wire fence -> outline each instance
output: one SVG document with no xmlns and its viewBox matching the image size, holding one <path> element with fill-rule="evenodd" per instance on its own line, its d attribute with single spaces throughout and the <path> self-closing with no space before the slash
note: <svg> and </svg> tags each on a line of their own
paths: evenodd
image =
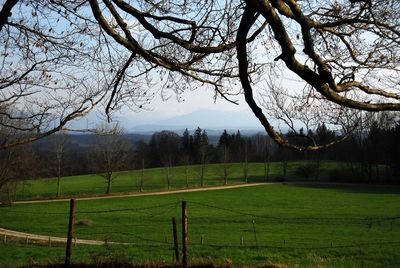
<svg viewBox="0 0 400 268">
<path fill-rule="evenodd" d="M 305 217 L 277 216 L 269 213 L 256 213 L 204 202 L 194 201 L 189 201 L 189 250 L 191 255 L 199 258 L 208 256 L 209 252 L 250 250 L 257 252 L 266 252 L 273 250 L 289 252 L 294 251 L 325 251 L 333 250 L 340 251 L 344 249 L 351 250 L 374 250 L 378 251 L 384 248 L 397 248 L 400 244 L 400 216 L 378 217 Z M 79 250 L 80 246 L 86 244 L 85 240 L 96 241 L 102 241 L 104 245 L 123 245 L 137 247 L 144 247 L 161 249 L 171 253 L 174 249 L 171 218 L 175 217 L 180 220 L 181 202 L 176 201 L 147 206 L 125 207 L 109 209 L 78 209 L 74 212 L 76 218 L 74 240 L 75 250 Z M 53 224 L 18 227 L 16 231 L 44 235 L 49 237 L 49 242 L 44 242 L 42 246 L 50 245 L 54 247 L 55 243 L 50 243 L 53 237 L 65 237 L 67 227 L 68 211 L 63 212 L 32 210 L 24 210 L 17 208 L 1 208 L 0 213 L 4 215 L 24 217 L 43 217 L 43 221 L 54 220 Z M 18 242 L 17 245 L 29 246 L 28 238 L 19 237 L 19 241 L 11 239 L 12 235 L 3 233 L 3 243 Z M 347 228 L 351 229 L 344 234 L 338 235 L 336 240 L 331 233 L 342 232 Z M 392 235 L 381 236 L 383 232 L 390 231 Z M 182 229 L 182 223 L 178 221 L 178 230 Z M 34 241 L 35 237 L 29 237 L 29 241 Z M 330 232 L 325 238 L 324 232 Z M 36 243 L 31 246 L 41 246 Z M 309 233 L 298 233 L 300 232 L 309 231 Z"/>
</svg>

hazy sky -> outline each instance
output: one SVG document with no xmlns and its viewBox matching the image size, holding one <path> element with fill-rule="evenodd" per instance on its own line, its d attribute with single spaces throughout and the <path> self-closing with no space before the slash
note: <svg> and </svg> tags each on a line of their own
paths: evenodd
<svg viewBox="0 0 400 268">
<path fill-rule="evenodd" d="M 148 110 L 142 110 L 139 112 L 134 112 L 125 106 L 114 118 L 114 121 L 119 121 L 128 130 L 141 125 L 167 125 L 171 124 L 176 125 L 176 120 L 169 121 L 169 119 L 201 111 L 191 118 L 191 116 L 185 117 L 185 121 L 188 127 L 195 126 L 214 128 L 220 124 L 222 128 L 227 126 L 232 127 L 246 127 L 257 128 L 261 127 L 245 102 L 243 95 L 233 96 L 232 100 L 238 100 L 239 105 L 233 104 L 223 99 L 219 98 L 214 103 L 214 92 L 210 89 L 203 89 L 201 90 L 184 92 L 181 96 L 184 101 L 178 102 L 174 95 L 164 102 L 159 95 L 153 100 Z M 69 127 L 73 129 L 92 128 L 103 118 L 104 110 L 101 110 L 75 122 Z M 208 117 L 199 119 L 199 114 Z"/>
<path fill-rule="evenodd" d="M 239 105 L 233 104 L 223 99 L 219 98 L 218 97 L 215 103 L 213 97 L 215 93 L 211 89 L 206 90 L 201 90 L 184 92 L 182 96 L 185 101 L 179 102 L 176 100 L 175 96 L 171 96 L 171 98 L 166 101 L 162 101 L 160 96 L 157 96 L 153 101 L 151 105 L 151 110 L 144 110 L 137 113 L 125 108 L 121 111 L 122 115 L 134 119 L 139 124 L 153 124 L 168 118 L 188 114 L 200 110 L 206 109 L 210 110 L 233 111 L 240 112 L 249 109 L 242 95 L 238 96 L 233 96 L 233 100 L 239 100 Z M 218 113 L 214 116 L 218 117 Z M 209 119 L 213 121 L 213 118 Z"/>
</svg>

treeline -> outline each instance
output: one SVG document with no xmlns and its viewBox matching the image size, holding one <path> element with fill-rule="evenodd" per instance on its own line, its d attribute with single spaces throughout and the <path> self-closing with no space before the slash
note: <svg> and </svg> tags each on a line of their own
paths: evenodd
<svg viewBox="0 0 400 268">
<path fill-rule="evenodd" d="M 216 163 L 221 163 L 222 169 L 227 168 L 228 163 L 243 163 L 243 176 L 247 181 L 247 174 L 246 167 L 248 162 L 263 162 L 265 166 L 265 173 L 268 173 L 268 163 L 272 161 L 282 161 L 283 171 L 281 179 L 285 180 L 287 165 L 294 160 L 310 160 L 308 165 L 302 167 L 297 170 L 299 176 L 319 179 L 319 162 L 325 160 L 335 160 L 343 163 L 331 172 L 328 179 L 337 182 L 378 183 L 398 183 L 400 172 L 400 122 L 382 117 L 375 117 L 370 123 L 351 135 L 348 139 L 334 146 L 316 152 L 296 151 L 278 147 L 269 137 L 263 134 L 258 134 L 251 136 L 243 136 L 240 132 L 230 133 L 225 130 L 220 136 L 217 143 L 211 143 L 206 130 L 199 128 L 191 132 L 186 129 L 182 135 L 169 131 L 162 131 L 153 134 L 149 141 L 135 141 L 118 126 L 108 129 L 104 129 L 95 134 L 77 136 L 66 133 L 59 133 L 39 142 L 0 152 L 1 173 L 0 187 L 11 181 L 17 181 L 23 179 L 50 177 L 96 173 L 102 173 L 109 186 L 108 193 L 111 189 L 114 172 L 124 170 L 162 167 L 166 168 L 166 179 L 168 183 L 168 172 L 172 166 L 183 165 L 200 165 L 202 171 L 200 175 L 201 182 L 207 164 Z M 338 134 L 322 124 L 316 128 L 315 132 L 309 132 L 307 136 L 319 143 L 327 143 L 336 139 Z M 311 140 L 289 132 L 284 137 L 289 140 L 306 145 Z"/>
</svg>

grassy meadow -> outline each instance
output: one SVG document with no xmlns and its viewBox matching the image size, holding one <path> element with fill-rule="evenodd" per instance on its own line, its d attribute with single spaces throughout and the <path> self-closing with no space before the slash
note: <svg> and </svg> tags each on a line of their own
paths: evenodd
<svg viewBox="0 0 400 268">
<path fill-rule="evenodd" d="M 104 178 L 97 174 L 89 174 L 91 175 L 70 176 L 61 178 L 61 195 L 64 197 L 93 195 L 100 195 L 105 193 L 107 184 Z M 44 179 L 28 180 L 18 185 L 16 196 L 16 200 L 32 199 L 51 198 L 55 196 L 56 192 L 56 178 L 48 178 Z M 135 192 L 139 191 L 139 182 L 141 175 L 141 170 L 116 172 L 112 187 L 112 193 L 120 193 Z M 269 176 L 266 180 L 264 173 L 264 163 L 249 163 L 248 182 L 258 182 L 282 180 L 283 176 L 282 162 L 271 162 Z M 165 168 L 154 168 L 144 170 L 144 179 L 143 190 L 146 192 L 167 190 L 167 188 Z M 204 178 L 204 182 L 205 186 L 220 185 L 224 184 L 223 177 L 223 166 L 220 164 L 211 164 L 206 166 Z M 178 166 L 171 169 L 172 178 L 171 182 L 170 189 L 179 189 L 187 187 L 185 166 Z M 233 163 L 228 165 L 228 184 L 233 184 L 244 183 L 243 174 L 243 165 L 240 163 Z M 313 162 L 301 161 L 288 162 L 286 181 L 312 180 L 315 178 L 306 178 L 295 175 L 295 170 L 300 166 L 310 165 Z M 188 184 L 190 188 L 200 187 L 200 166 L 188 166 Z M 333 161 L 325 161 L 321 163 L 319 178 L 320 181 L 328 181 L 329 171 L 337 167 L 338 163 Z"/>
<path fill-rule="evenodd" d="M 131 245 L 84 246 L 80 245 L 73 248 L 72 262 L 97 262 L 119 259 L 143 263 L 156 262 L 171 263 L 173 258 L 171 217 L 176 217 L 178 221 L 178 233 L 180 233 L 180 204 L 182 200 L 187 200 L 189 215 L 189 252 L 191 262 L 213 262 L 221 264 L 232 263 L 236 265 L 273 263 L 289 265 L 287 267 L 398 267 L 400 258 L 400 187 L 378 186 L 319 186 L 297 184 L 299 185 L 270 185 L 233 189 L 188 193 L 95 200 L 78 201 L 76 205 L 76 237 L 80 238 L 127 242 Z M 20 204 L 0 208 L 0 227 L 46 235 L 66 236 L 69 202 L 56 202 L 54 203 Z M 27 245 L 4 244 L 0 239 L 0 266 L 63 261 L 65 249 L 61 247 L 54 247 Z"/>
</svg>

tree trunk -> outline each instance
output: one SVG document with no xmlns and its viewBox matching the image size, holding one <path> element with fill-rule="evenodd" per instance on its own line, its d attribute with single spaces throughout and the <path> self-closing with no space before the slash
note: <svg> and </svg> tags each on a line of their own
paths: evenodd
<svg viewBox="0 0 400 268">
<path fill-rule="evenodd" d="M 246 161 L 243 165 L 243 170 L 245 183 L 247 184 L 248 182 L 248 164 Z"/>
<path fill-rule="evenodd" d="M 228 172 L 226 164 L 224 164 L 224 185 L 227 185 L 228 183 L 227 178 L 228 180 Z"/>
<path fill-rule="evenodd" d="M 110 194 L 111 193 L 112 185 L 112 172 L 111 174 L 107 174 L 107 190 L 106 194 Z"/>
<path fill-rule="evenodd" d="M 59 197 L 60 196 L 61 184 L 60 186 L 61 172 L 61 164 L 60 157 L 57 157 L 58 159 L 57 175 L 57 188 L 56 197 Z"/>
<path fill-rule="evenodd" d="M 266 159 L 264 162 L 264 177 L 266 182 L 268 182 L 269 178 L 269 163 Z"/>
<path fill-rule="evenodd" d="M 264 179 L 267 183 L 268 180 L 267 173 L 267 163 L 268 162 L 264 161 Z"/>
<path fill-rule="evenodd" d="M 247 144 L 247 140 L 245 140 L 244 153 L 244 161 L 243 166 L 244 178 L 246 185 L 248 182 L 248 153 Z"/>
<path fill-rule="evenodd" d="M 25 194 L 25 186 L 26 182 L 27 181 L 23 180 L 22 185 L 22 198 L 24 198 Z"/>
<path fill-rule="evenodd" d="M 60 181 L 61 178 L 60 175 L 58 175 L 57 180 L 57 190 L 56 197 L 59 197 L 60 196 L 60 192 L 61 188 Z"/>
<path fill-rule="evenodd" d="M 170 174 L 170 166 L 166 167 L 166 175 L 167 189 L 170 190 L 171 179 Z"/>
<path fill-rule="evenodd" d="M 288 163 L 285 159 L 283 162 L 283 177 L 286 181 L 287 177 L 287 169 Z"/>
<path fill-rule="evenodd" d="M 144 171 L 145 167 L 144 162 L 144 157 L 142 157 L 142 170 L 141 175 L 139 188 L 140 192 L 143 192 L 144 176 Z"/>
<path fill-rule="evenodd" d="M 205 165 L 206 164 L 202 163 L 200 173 L 200 179 L 201 187 L 205 186 L 204 185 L 204 173 Z"/>
<path fill-rule="evenodd" d="M 186 188 L 189 188 L 189 184 L 188 171 L 188 166 L 186 163 L 185 168 L 185 172 L 186 184 Z"/>
</svg>

